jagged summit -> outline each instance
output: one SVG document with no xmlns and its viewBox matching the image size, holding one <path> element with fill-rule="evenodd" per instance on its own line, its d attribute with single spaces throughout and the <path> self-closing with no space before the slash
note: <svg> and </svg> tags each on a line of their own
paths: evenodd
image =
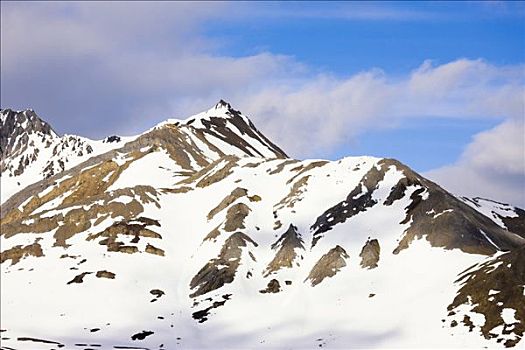
<svg viewBox="0 0 525 350">
<path fill-rule="evenodd" d="M 206 111 L 196 114 L 185 119 L 168 119 L 158 124 L 148 131 L 156 130 L 167 127 L 175 127 L 184 132 L 194 135 L 208 146 L 213 151 L 219 150 L 219 153 L 229 155 L 243 155 L 260 157 L 277 158 L 288 158 L 287 154 L 258 130 L 252 121 L 246 116 L 239 111 L 234 109 L 229 103 L 221 99 L 218 103 Z"/>
<path fill-rule="evenodd" d="M 0 203 L 4 202 L 13 194 L 31 184 L 44 178 L 48 178 L 72 167 L 93 156 L 98 155 L 121 145 L 130 138 L 124 138 L 112 143 L 92 140 L 76 135 L 67 135 L 59 136 L 48 123 L 39 117 L 33 109 L 18 111 L 3 108 L 0 112 L 0 169 L 2 177 L 2 185 L 0 189 Z"/>
<path fill-rule="evenodd" d="M 48 123 L 38 117 L 38 116 L 32 109 L 28 109 L 20 111 L 16 111 L 11 109 L 0 109 L 0 154 L 5 157 L 12 153 L 18 144 L 24 140 L 18 138 L 25 134 L 39 134 L 40 137 L 58 137 L 56 133 Z"/>
<path fill-rule="evenodd" d="M 231 104 L 227 102 L 222 99 L 215 105 L 215 109 L 225 108 L 229 110 L 232 109 Z"/>
<path fill-rule="evenodd" d="M 244 116 L 241 112 L 232 108 L 231 104 L 222 99 L 210 108 L 204 111 L 183 119 L 174 118 L 170 118 L 155 125 L 152 129 L 158 128 L 167 125 L 174 125 L 178 126 L 191 125 L 196 128 L 200 128 L 205 127 L 202 123 L 202 121 L 210 121 L 211 118 L 231 119 L 235 115 L 241 116 L 247 124 L 253 124 L 248 117 Z"/>
</svg>

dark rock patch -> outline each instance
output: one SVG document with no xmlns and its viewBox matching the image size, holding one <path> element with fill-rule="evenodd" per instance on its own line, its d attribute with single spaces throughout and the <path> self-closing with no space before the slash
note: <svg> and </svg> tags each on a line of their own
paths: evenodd
<svg viewBox="0 0 525 350">
<path fill-rule="evenodd" d="M 0 253 L 0 263 L 3 263 L 8 260 L 11 260 L 11 265 L 15 265 L 22 259 L 29 256 L 40 257 L 44 256 L 42 249 L 39 243 L 35 243 L 25 246 L 18 245 L 4 251 Z"/>
<path fill-rule="evenodd" d="M 145 250 L 148 253 L 160 256 L 164 256 L 165 254 L 164 250 L 160 249 L 161 248 L 156 248 L 156 247 L 148 243 Z"/>
<path fill-rule="evenodd" d="M 131 339 L 134 340 L 143 340 L 147 337 L 154 334 L 154 332 L 153 331 L 149 331 L 143 330 L 144 331 L 135 334 L 131 336 Z"/>
<path fill-rule="evenodd" d="M 152 289 L 151 291 L 150 289 L 150 294 L 151 294 L 157 297 L 158 298 L 159 298 L 164 295 L 165 295 L 165 292 L 159 289 Z"/>
<path fill-rule="evenodd" d="M 318 167 L 322 167 L 330 162 L 326 161 L 322 160 L 323 161 L 315 161 L 310 163 L 306 166 L 305 167 L 303 164 L 291 170 L 294 171 L 299 171 L 293 177 L 288 180 L 287 179 L 287 184 L 289 184 L 293 182 L 296 178 L 300 176 L 306 172 Z"/>
<path fill-rule="evenodd" d="M 91 272 L 84 272 L 74 277 L 71 281 L 67 282 L 68 285 L 74 283 L 83 283 L 83 278 L 87 275 L 93 273 Z"/>
<path fill-rule="evenodd" d="M 244 224 L 244 220 L 251 210 L 246 204 L 242 203 L 238 203 L 230 207 L 227 212 L 226 216 L 226 220 L 224 226 L 224 230 L 227 232 L 231 232 L 235 231 L 239 229 L 243 229 L 245 228 Z"/>
<path fill-rule="evenodd" d="M 99 241 L 99 244 L 107 246 L 107 250 L 111 252 L 121 252 L 131 254 L 138 252 L 138 247 L 131 245 L 125 245 L 118 240 L 119 235 L 123 235 L 134 236 L 132 243 L 138 243 L 140 237 L 162 239 L 161 235 L 145 227 L 151 225 L 160 226 L 157 220 L 141 217 L 136 220 L 142 223 L 129 223 L 135 221 L 135 220 L 130 220 L 130 222 L 123 221 L 115 223 L 101 232 L 93 235 L 89 235 L 87 239 L 88 241 L 103 238 L 103 239 Z M 157 251 L 150 248 L 150 252 L 146 247 L 146 252 L 154 254 L 159 251 Z"/>
<path fill-rule="evenodd" d="M 268 265 L 264 274 L 266 276 L 284 267 L 291 268 L 293 263 L 297 256 L 295 249 L 299 248 L 304 250 L 303 240 L 297 230 L 296 226 L 290 224 L 289 228 L 281 236 L 276 242 L 272 244 L 271 249 L 274 250 L 278 249 L 276 255 Z"/>
<path fill-rule="evenodd" d="M 242 197 L 247 195 L 247 190 L 243 188 L 237 187 L 227 196 L 214 208 L 208 213 L 207 218 L 209 220 L 213 219 L 214 216 L 224 210 L 238 199 Z"/>
<path fill-rule="evenodd" d="M 361 260 L 360 266 L 364 268 L 372 269 L 377 267 L 380 256 L 380 247 L 379 243 L 377 239 L 368 240 L 365 244 L 362 249 L 360 254 Z"/>
<path fill-rule="evenodd" d="M 277 293 L 281 291 L 281 288 L 278 280 L 274 279 L 272 279 L 268 284 L 266 288 L 267 289 L 260 290 L 259 292 L 263 294 L 268 293 Z"/>
<path fill-rule="evenodd" d="M 525 238 L 525 210 L 518 208 L 514 208 L 515 212 L 518 216 L 512 217 L 505 217 L 497 214 L 503 222 L 506 227 L 509 231 L 518 235 Z"/>
<path fill-rule="evenodd" d="M 161 227 L 161 225 L 158 220 L 153 219 L 146 217 L 138 217 L 136 220 L 140 222 L 141 222 L 147 226 L 156 226 Z"/>
<path fill-rule="evenodd" d="M 207 321 L 210 314 L 211 310 L 222 306 L 229 300 L 230 300 L 231 294 L 226 294 L 222 296 L 222 300 L 220 301 L 215 301 L 208 307 L 204 309 L 192 313 L 192 317 L 200 323 Z M 210 302 L 212 299 L 207 297 L 207 301 L 209 298 Z"/>
<path fill-rule="evenodd" d="M 261 133 L 257 129 L 252 122 L 243 118 L 240 112 L 233 109 L 227 102 L 225 105 L 228 109 L 226 113 L 228 118 L 217 117 L 201 120 L 206 129 L 196 129 L 197 133 L 211 135 L 227 143 L 240 149 L 250 156 L 263 156 L 259 151 L 250 144 L 247 140 L 254 139 L 258 141 L 274 153 L 277 158 L 288 158 L 286 154 L 277 146 L 270 141 Z M 244 137 L 241 137 L 227 126 L 230 122 Z"/>
<path fill-rule="evenodd" d="M 469 315 L 464 315 L 457 309 L 462 305 L 467 305 L 475 312 L 484 315 L 485 320 L 480 330 L 481 334 L 488 339 L 500 337 L 505 338 L 504 347 L 515 347 L 522 339 L 525 332 L 525 245 L 507 253 L 500 255 L 485 262 L 475 265 L 474 269 L 470 269 L 460 275 L 460 277 L 456 282 L 461 283 L 461 287 L 453 301 L 448 307 L 450 317 L 460 321 L 472 331 L 473 326 Z M 515 310 L 514 318 L 518 321 L 507 325 L 501 315 L 506 308 Z M 494 328 L 502 326 L 501 334 L 494 333 Z M 491 290 L 499 291 L 495 294 L 491 294 Z"/>
<path fill-rule="evenodd" d="M 373 199 L 373 193 L 378 188 L 379 184 L 384 178 L 386 172 L 390 164 L 380 163 L 378 167 L 374 166 L 366 173 L 358 184 L 348 195 L 345 201 L 339 203 L 326 211 L 316 219 L 316 222 L 310 227 L 314 232 L 313 236 L 312 247 L 314 246 L 324 233 L 332 229 L 332 227 L 338 224 L 343 223 L 348 219 L 360 213 L 377 204 L 377 200 Z"/>
<path fill-rule="evenodd" d="M 381 161 L 402 171 L 404 176 L 393 189 L 389 197 L 392 201 L 405 191 L 407 186 L 419 187 L 410 196 L 411 203 L 405 208 L 407 217 L 400 224 L 411 223 L 410 227 L 404 232 L 403 237 L 394 252 L 395 255 L 407 247 L 413 239 L 425 237 L 432 246 L 448 249 L 460 249 L 465 252 L 479 254 L 491 254 L 499 250 L 508 250 L 525 243 L 497 225 L 494 222 L 432 182 L 422 177 L 398 161 L 391 159 L 385 159 Z"/>
<path fill-rule="evenodd" d="M 96 277 L 99 278 L 103 278 L 114 279 L 115 277 L 115 273 L 109 271 L 103 270 L 96 272 Z"/>
<path fill-rule="evenodd" d="M 18 336 L 17 341 L 28 341 L 32 342 L 50 344 L 54 344 L 61 348 L 62 347 L 64 347 L 64 345 L 58 342 L 54 341 L 36 338 L 28 337 L 19 337 Z"/>
<path fill-rule="evenodd" d="M 346 266 L 346 261 L 349 257 L 345 250 L 341 246 L 337 245 L 336 247 L 332 248 L 329 252 L 322 256 L 312 269 L 309 274 L 305 281 L 310 280 L 312 286 L 315 286 L 323 281 L 326 277 L 333 277 L 342 268 Z"/>
<path fill-rule="evenodd" d="M 240 232 L 236 232 L 229 237 L 225 242 L 218 257 L 211 260 L 193 277 L 190 283 L 191 289 L 197 289 L 190 296 L 191 298 L 204 294 L 221 287 L 225 284 L 233 282 L 235 274 L 240 263 L 242 250 L 249 243 L 256 247 L 258 244 L 245 234 Z"/>
<path fill-rule="evenodd" d="M 121 140 L 122 139 L 118 136 L 116 135 L 112 135 L 107 137 L 102 141 L 105 143 L 109 143 L 120 142 Z"/>
<path fill-rule="evenodd" d="M 220 225 L 210 231 L 203 240 L 203 242 L 206 241 L 216 241 L 216 239 L 220 234 L 220 229 L 219 231 Z"/>
</svg>

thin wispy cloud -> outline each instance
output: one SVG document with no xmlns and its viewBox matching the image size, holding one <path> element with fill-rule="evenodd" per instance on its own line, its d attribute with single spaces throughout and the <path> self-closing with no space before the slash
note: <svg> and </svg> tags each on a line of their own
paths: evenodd
<svg viewBox="0 0 525 350">
<path fill-rule="evenodd" d="M 247 20 L 255 18 L 270 18 L 277 19 L 281 18 L 298 19 L 315 19 L 359 21 L 389 21 L 410 22 L 433 21 L 451 21 L 463 19 L 474 16 L 479 18 L 510 17 L 518 18 L 525 17 L 525 6 L 520 2 L 496 1 L 470 2 L 463 5 L 469 7 L 470 12 L 450 11 L 451 4 L 444 2 L 397 2 L 385 1 L 363 2 L 356 1 L 344 2 L 321 2 L 313 1 L 300 3 L 290 2 L 260 2 L 245 4 L 234 8 L 233 12 L 244 15 L 237 16 L 237 20 Z"/>
</svg>

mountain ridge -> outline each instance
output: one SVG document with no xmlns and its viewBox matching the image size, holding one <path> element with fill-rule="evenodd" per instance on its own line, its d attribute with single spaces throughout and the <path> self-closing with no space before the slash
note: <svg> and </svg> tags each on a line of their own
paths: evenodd
<svg viewBox="0 0 525 350">
<path fill-rule="evenodd" d="M 75 343 L 97 344 L 104 348 L 124 346 L 149 349 L 180 346 L 192 348 L 241 347 L 279 348 L 341 347 L 446 347 L 515 346 L 522 343 L 524 317 L 518 305 L 525 304 L 525 278 L 518 262 L 523 258 L 525 216 L 521 209 L 485 200 L 456 197 L 393 158 L 349 157 L 334 161 L 292 159 L 257 130 L 251 121 L 223 100 L 209 110 L 184 120 L 168 120 L 127 142 L 25 187 L 3 202 L 1 211 L 2 269 L 2 324 L 7 346 L 20 347 L 30 338 L 54 343 L 31 342 L 46 349 L 59 345 L 74 347 Z M 474 305 L 483 296 L 475 291 L 505 295 Z M 515 283 L 500 283 L 499 275 L 514 276 Z M 38 304 L 38 292 L 50 296 L 45 305 Z"/>
</svg>

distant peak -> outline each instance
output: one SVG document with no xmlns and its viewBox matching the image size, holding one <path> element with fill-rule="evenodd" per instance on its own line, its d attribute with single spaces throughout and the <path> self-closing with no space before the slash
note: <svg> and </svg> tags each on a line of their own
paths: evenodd
<svg viewBox="0 0 525 350">
<path fill-rule="evenodd" d="M 224 108 L 228 109 L 228 110 L 232 108 L 230 104 L 222 99 L 215 105 L 214 109 L 220 109 Z"/>
<path fill-rule="evenodd" d="M 17 110 L 8 108 L 0 110 L 0 123 L 7 134 L 13 134 L 16 128 L 18 133 L 25 132 L 29 133 L 38 132 L 54 136 L 58 136 L 57 135 L 48 123 L 40 118 L 33 109 Z"/>
</svg>

